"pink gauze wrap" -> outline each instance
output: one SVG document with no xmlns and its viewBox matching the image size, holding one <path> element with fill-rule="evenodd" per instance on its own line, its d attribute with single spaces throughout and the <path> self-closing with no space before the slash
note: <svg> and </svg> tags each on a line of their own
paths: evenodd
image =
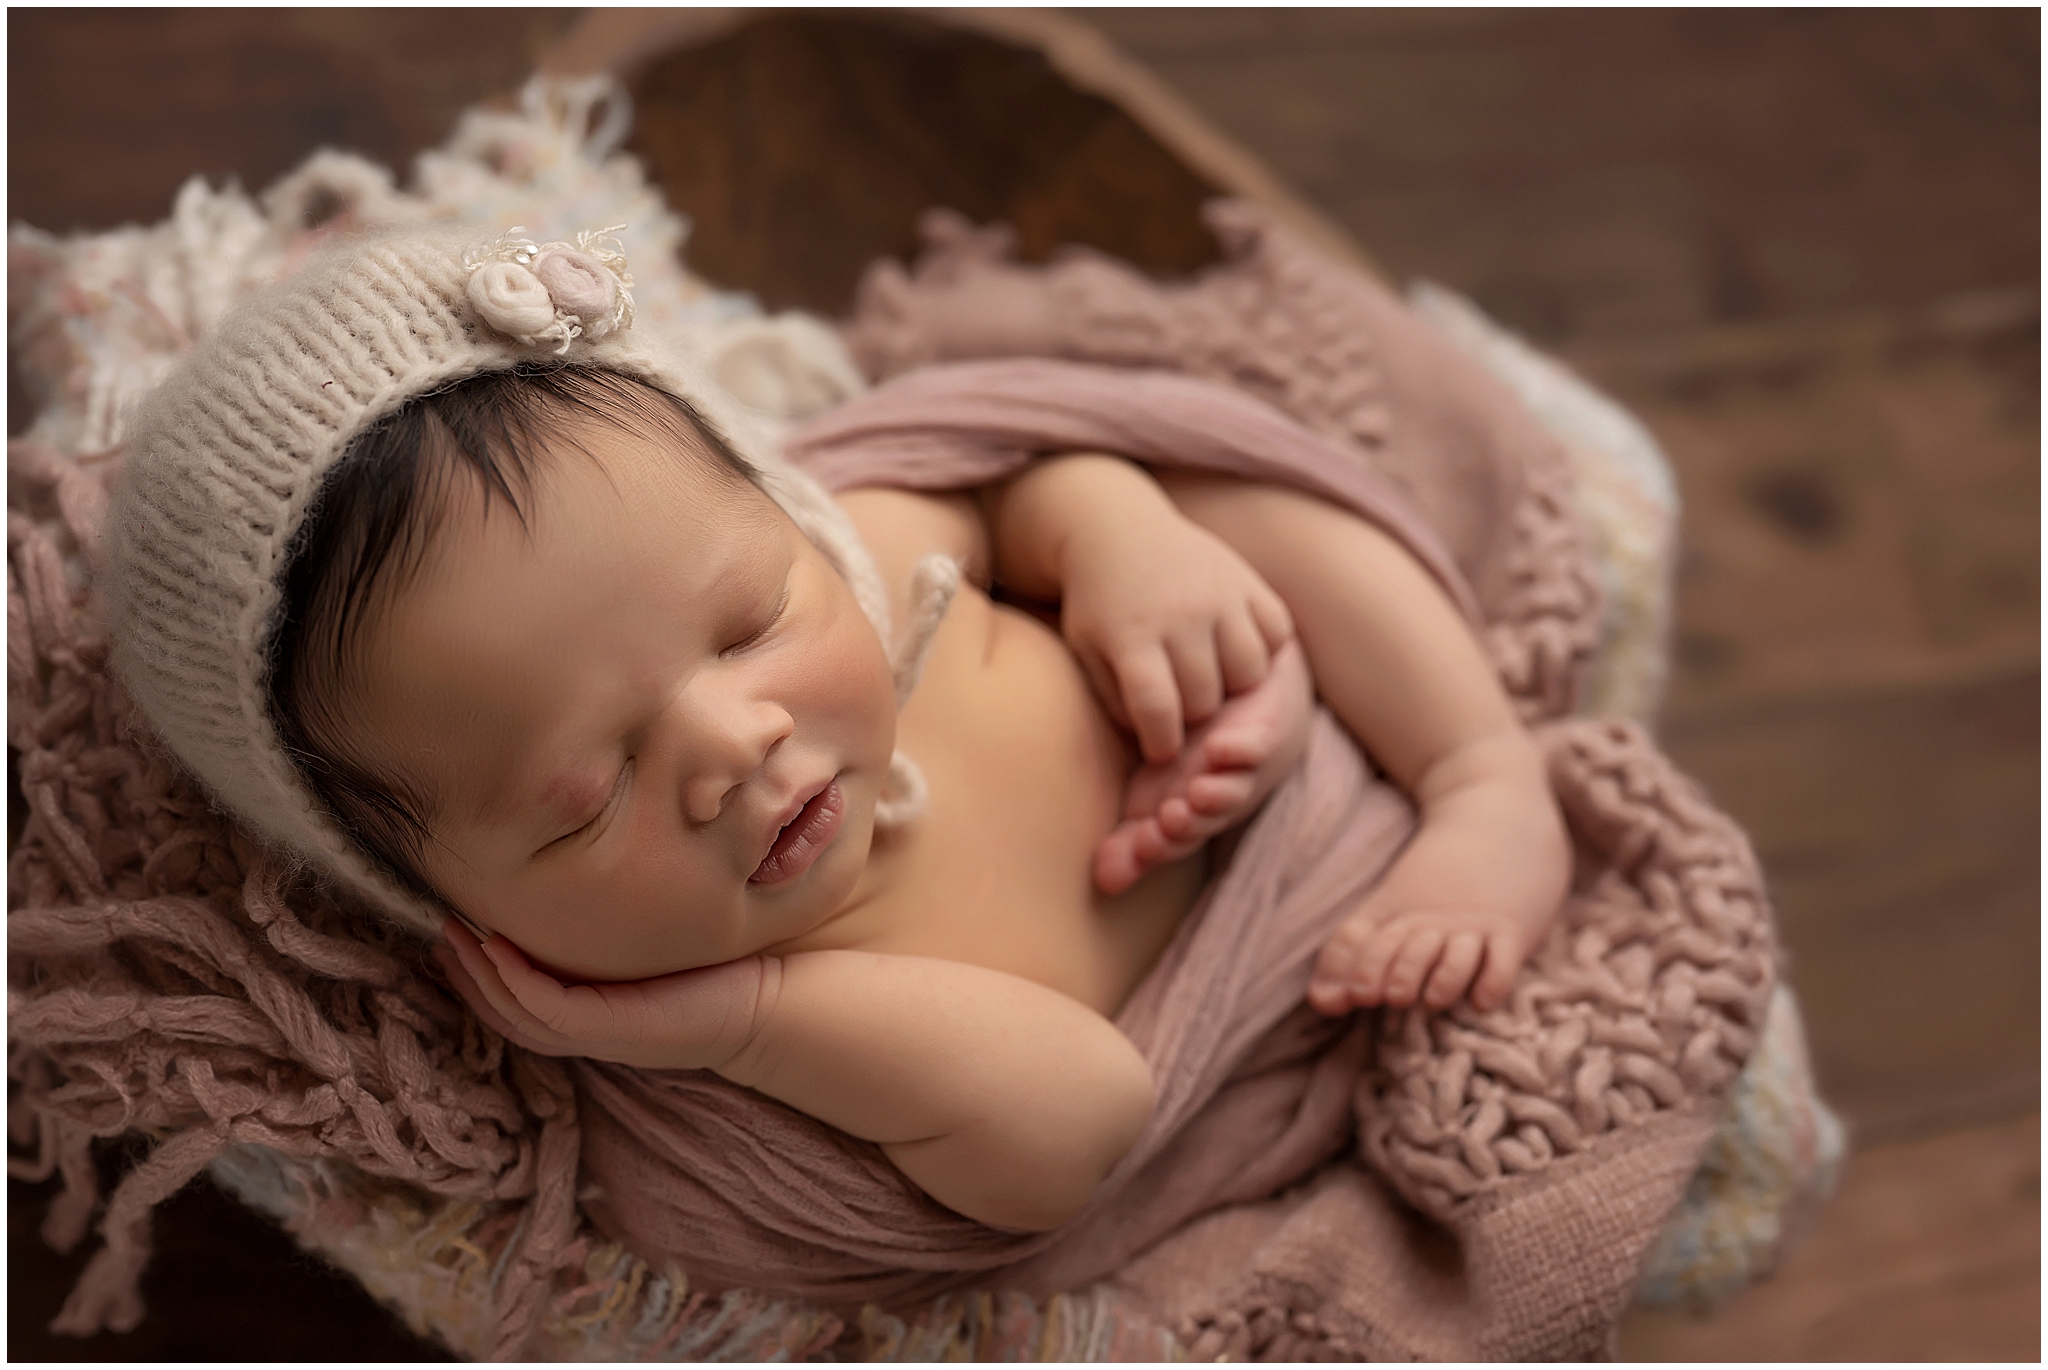
<svg viewBox="0 0 2048 1370">
<path fill-rule="evenodd" d="M 1210 211 L 1230 259 L 1189 285 L 1162 286 L 1087 252 L 1032 269 L 1006 261 L 1006 240 L 939 215 L 915 277 L 887 264 L 870 272 L 847 336 L 870 375 L 899 378 L 794 434 L 788 455 L 832 489 L 874 484 L 957 490 L 1001 479 L 1044 452 L 1085 448 L 1291 485 L 1348 507 L 1400 539 L 1465 611 L 1542 746 L 1578 852 L 1573 897 L 1502 1010 L 1403 1011 L 1324 1021 L 1301 1002 L 1315 951 L 1407 840 L 1414 812 L 1327 714 L 1318 713 L 1306 762 L 1272 797 L 1116 1020 L 1152 1064 L 1160 1100 L 1147 1130 L 1081 1216 L 1053 1234 L 1007 1235 L 958 1217 L 924 1196 L 869 1146 L 704 1072 L 646 1072 L 575 1062 L 587 1211 L 653 1266 L 675 1261 L 699 1284 L 779 1291 L 847 1309 L 870 1300 L 894 1309 L 962 1288 L 1062 1291 L 1093 1284 L 1176 1331 L 1195 1358 L 1580 1358 L 1604 1352 L 1642 1260 L 1698 1163 L 1722 1098 L 1755 1044 L 1776 969 L 1768 907 L 1745 839 L 1630 723 L 1569 717 L 1575 675 L 1598 641 L 1599 599 L 1571 513 L 1564 455 L 1507 393 L 1372 282 L 1321 258 L 1241 205 Z"/>
</svg>

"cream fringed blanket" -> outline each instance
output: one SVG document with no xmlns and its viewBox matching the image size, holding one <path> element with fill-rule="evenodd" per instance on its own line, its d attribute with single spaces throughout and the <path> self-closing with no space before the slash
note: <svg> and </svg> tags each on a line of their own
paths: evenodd
<svg viewBox="0 0 2048 1370">
<path fill-rule="evenodd" d="M 1083 1215 L 1054 1234 L 1007 1236 L 956 1217 L 920 1194 L 868 1147 L 704 1072 L 647 1073 L 576 1062 L 594 1217 L 649 1262 L 691 1261 L 701 1280 L 785 1291 L 838 1306 L 903 1305 L 973 1285 L 1048 1294 L 1102 1280 L 1178 1333 L 1195 1357 L 1578 1358 L 1601 1353 L 1651 1244 L 1699 1162 L 1722 1098 L 1755 1043 L 1774 979 L 1770 922 L 1746 842 L 1631 724 L 1561 720 L 1597 634 L 1598 599 L 1570 512 L 1563 455 L 1502 390 L 1377 288 L 1318 259 L 1240 209 L 1216 216 L 1235 241 L 1235 263 L 1191 287 L 1164 290 L 1097 259 L 1030 272 L 999 261 L 1000 240 L 937 226 L 946 243 L 912 281 L 885 267 L 871 279 L 849 336 L 871 373 L 910 373 L 793 434 L 788 455 L 835 490 L 866 484 L 965 489 L 1004 477 L 1041 451 L 1095 449 L 1292 484 L 1347 505 L 1402 539 L 1468 611 L 1543 745 L 1579 851 L 1575 898 L 1504 1010 L 1322 1020 L 1301 1004 L 1314 953 L 1413 830 L 1412 810 L 1325 713 L 1303 768 L 1274 795 L 1118 1020 L 1152 1064 L 1160 1101 L 1147 1130 Z"/>
<path fill-rule="evenodd" d="M 30 438 L 10 443 L 9 732 L 30 817 L 9 858 L 11 1132 L 27 1155 L 13 1173 L 67 1179 L 44 1232 L 69 1247 L 95 1222 L 104 1239 L 61 1320 L 74 1331 L 134 1325 L 151 1205 L 209 1166 L 435 1334 L 470 1354 L 753 1358 L 804 1353 L 1158 1358 L 1169 1329 L 1200 1355 L 1571 1353 L 1597 1346 L 1760 1021 L 1770 970 L 1765 918 L 1742 842 L 1630 729 L 1574 725 L 1551 734 L 1580 833 L 1614 858 L 1612 878 L 1545 953 L 1507 1016 L 1422 1018 L 1344 1030 L 1289 1016 L 1246 1050 L 1247 1029 L 1219 1020 L 1180 1050 L 1208 1062 L 1163 1091 L 1190 1123 L 1120 1194 L 1163 1230 L 1174 1212 L 1212 1210 L 1105 1282 L 1036 1304 L 1009 1293 L 848 1320 L 810 1303 L 640 1265 L 604 1242 L 577 1210 L 577 1162 L 586 1120 L 562 1065 L 505 1051 L 422 971 L 416 947 L 387 940 L 259 857 L 138 739 L 108 678 L 89 578 L 120 401 L 233 298 L 294 260 L 297 199 L 327 193 L 367 225 L 462 209 L 497 227 L 645 220 L 641 267 L 667 262 L 674 219 L 591 137 L 572 93 L 567 117 L 530 92 L 524 116 L 471 116 L 447 151 L 423 160 L 421 197 L 396 194 L 384 172 L 326 153 L 265 196 L 274 230 L 233 197 L 187 187 L 172 225 L 145 231 L 134 270 L 120 233 L 83 247 L 57 289 L 12 291 L 113 325 L 135 364 L 70 366 L 24 313 L 25 374 L 61 385 Z M 878 277 L 853 338 L 878 374 L 924 360 L 1039 353 L 1233 382 L 1379 470 L 1441 536 L 1489 621 L 1489 644 L 1537 716 L 1554 717 L 1590 639 L 1592 602 L 1562 505 L 1556 454 L 1458 359 L 1437 383 L 1407 319 L 1383 298 L 1239 221 L 1235 263 L 1192 289 L 1167 292 L 1089 260 L 1044 277 L 995 269 L 983 242 L 960 236 L 916 284 Z M 1269 1147 L 1223 1191 L 1195 1152 L 1239 1118 L 1268 1129 Z M 1506 444 L 1491 506 L 1461 505 L 1429 472 Z M 152 1148 L 100 1208 L 89 1141 L 140 1133 Z M 1347 1120 L 1360 1100 L 1364 1164 L 1437 1219 L 1417 1224 L 1360 1168 Z M 923 1213 L 895 1237 L 930 1267 Z M 1274 1202 L 1263 1195 L 1321 1162 L 1307 1185 Z M 848 1191 L 903 1199 L 872 1173 Z M 1017 1277 L 1058 1285 L 1052 1257 Z M 1488 552 L 1483 531 L 1505 519 L 1512 538 Z M 1117 1250 L 1143 1244 L 1136 1230 L 1103 1236 Z M 1266 1003 L 1274 986 L 1255 979 L 1238 992 Z M 783 1161 L 764 1151 L 750 1184 Z M 1335 1253 L 1361 1262 L 1333 1277 Z"/>
</svg>

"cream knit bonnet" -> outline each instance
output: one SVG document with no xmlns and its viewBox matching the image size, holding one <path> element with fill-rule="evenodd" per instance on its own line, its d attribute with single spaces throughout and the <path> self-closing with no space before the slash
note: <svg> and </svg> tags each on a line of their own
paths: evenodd
<svg viewBox="0 0 2048 1370">
<path fill-rule="evenodd" d="M 409 401 L 478 374 L 553 358 L 602 367 L 649 383 L 691 403 L 756 468 L 760 484 L 841 572 L 886 645 L 893 647 L 885 588 L 849 521 L 825 491 L 749 436 L 749 425 L 696 363 L 631 340 L 631 279 L 611 239 L 588 232 L 572 243 L 535 244 L 513 233 L 486 241 L 474 231 L 372 237 L 334 249 L 232 313 L 139 406 L 109 521 L 106 591 L 114 670 L 159 735 L 220 803 L 262 837 L 319 866 L 422 934 L 437 935 L 444 914 L 409 894 L 354 845 L 319 805 L 288 758 L 267 708 L 269 655 L 282 600 L 280 581 L 295 534 L 330 470 L 364 430 Z M 958 571 L 942 559 L 926 560 L 913 591 L 919 612 L 905 649 L 894 650 L 899 704 L 907 696 Z M 883 825 L 905 821 L 922 806 L 923 786 L 914 766 L 898 752 L 876 818 Z"/>
</svg>

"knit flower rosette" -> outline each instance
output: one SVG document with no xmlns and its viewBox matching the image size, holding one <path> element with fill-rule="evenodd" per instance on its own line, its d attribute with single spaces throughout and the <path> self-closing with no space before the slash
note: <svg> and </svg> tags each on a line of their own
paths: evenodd
<svg viewBox="0 0 2048 1370">
<path fill-rule="evenodd" d="M 486 324 L 529 348 L 553 343 L 559 355 L 579 336 L 596 340 L 629 328 L 633 320 L 632 281 L 617 236 L 623 225 L 608 228 L 578 232 L 574 242 L 534 243 L 520 226 L 463 254 L 463 265 L 469 273 L 466 297 Z"/>
</svg>

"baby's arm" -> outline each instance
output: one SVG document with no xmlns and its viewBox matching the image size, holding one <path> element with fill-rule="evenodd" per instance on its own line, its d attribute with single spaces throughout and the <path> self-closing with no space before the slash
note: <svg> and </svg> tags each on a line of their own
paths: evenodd
<svg viewBox="0 0 2048 1370">
<path fill-rule="evenodd" d="M 1384 770 L 1414 798 L 1420 810 L 1418 832 L 1374 891 L 1325 946 L 1309 989 L 1310 1002 L 1326 1014 L 1374 1004 L 1447 1006 L 1468 992 L 1482 1009 L 1502 1003 L 1516 972 L 1562 902 L 1569 878 L 1569 847 L 1540 756 L 1461 615 L 1415 559 L 1379 529 L 1329 503 L 1298 492 L 1219 477 L 1172 473 L 1160 479 L 1181 510 L 1239 551 L 1288 603 L 1323 699 Z"/>
<path fill-rule="evenodd" d="M 451 919 L 443 963 L 461 991 L 492 1026 L 516 1043 L 544 1054 L 587 1056 L 650 1068 L 707 1068 L 857 1137 L 877 1142 L 906 1176 L 944 1205 L 981 1222 L 1023 1230 L 1047 1230 L 1070 1219 L 1134 1142 L 1154 1103 L 1150 1072 L 1134 1046 L 1103 1017 L 1067 996 L 1017 976 L 952 961 L 844 950 L 749 958 L 632 984 L 565 986 L 530 965 L 502 936 L 482 945 Z"/>
<path fill-rule="evenodd" d="M 1152 475 L 1126 458 L 1076 452 L 1042 459 L 1009 481 L 984 491 L 994 578 L 1021 594 L 1060 602 L 1062 632 L 1109 710 L 1137 735 L 1144 758 L 1155 765 L 1171 762 L 1182 749 L 1187 727 L 1214 716 L 1226 697 L 1249 691 L 1265 677 L 1273 652 L 1294 635 L 1285 603 L 1227 543 L 1182 518 Z"/>
<path fill-rule="evenodd" d="M 1095 856 L 1095 881 L 1106 893 L 1120 893 L 1153 867 L 1182 858 L 1249 815 L 1300 758 L 1314 697 L 1284 604 L 1240 555 L 1180 514 L 1150 474 L 1125 458 L 1074 452 L 1039 461 L 1008 482 L 984 491 L 995 577 L 1021 594 L 1060 601 L 1060 628 L 1109 712 L 1136 733 L 1147 764 L 1130 780 L 1121 824 L 1104 839 Z"/>
</svg>

